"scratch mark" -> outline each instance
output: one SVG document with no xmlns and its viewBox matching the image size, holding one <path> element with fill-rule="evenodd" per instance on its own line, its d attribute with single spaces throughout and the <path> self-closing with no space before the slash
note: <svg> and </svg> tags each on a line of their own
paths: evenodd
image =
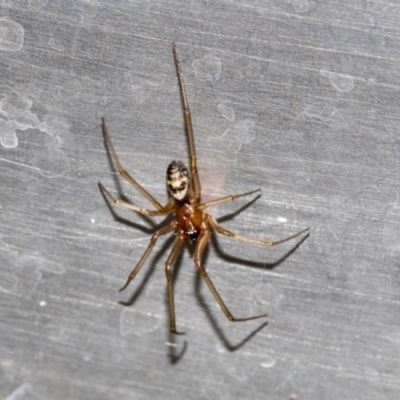
<svg viewBox="0 0 400 400">
<path fill-rule="evenodd" d="M 18 400 L 29 399 L 27 398 L 34 400 L 46 400 L 46 398 L 39 394 L 33 391 L 31 385 L 28 383 L 24 383 L 16 389 L 5 398 L 5 400 Z"/>
</svg>

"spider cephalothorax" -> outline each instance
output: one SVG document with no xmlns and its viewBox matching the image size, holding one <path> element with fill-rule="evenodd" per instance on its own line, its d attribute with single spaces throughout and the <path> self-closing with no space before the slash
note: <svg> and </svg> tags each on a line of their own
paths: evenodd
<svg viewBox="0 0 400 400">
<path fill-rule="evenodd" d="M 188 198 L 188 195 L 190 191 L 190 181 L 189 172 L 185 165 L 180 161 L 173 160 L 169 165 L 167 169 L 167 186 L 169 191 L 174 198 L 176 200 L 181 202 Z"/>
</svg>

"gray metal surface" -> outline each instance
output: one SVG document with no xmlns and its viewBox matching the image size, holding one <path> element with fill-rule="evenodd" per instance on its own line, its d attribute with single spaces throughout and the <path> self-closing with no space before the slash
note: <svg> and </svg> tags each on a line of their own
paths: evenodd
<svg viewBox="0 0 400 400">
<path fill-rule="evenodd" d="M 0 6 L 0 183 L 0 398 L 10 400 L 45 399 L 398 399 L 400 395 L 400 239 L 399 127 L 400 3 L 377 1 L 252 0 L 201 1 L 3 0 Z M 122 163 L 143 186 L 162 202 L 166 201 L 165 168 L 172 159 L 188 160 L 181 105 L 171 43 L 176 41 L 191 106 L 204 200 L 261 188 L 262 196 L 246 208 L 246 198 L 209 210 L 228 229 L 259 238 L 280 239 L 310 225 L 312 234 L 296 248 L 296 240 L 270 250 L 215 235 L 204 259 L 210 275 L 232 312 L 239 317 L 268 311 L 269 319 L 236 324 L 228 323 L 196 272 L 188 247 L 178 261 L 175 290 L 178 329 L 188 333 L 183 337 L 169 336 L 164 265 L 173 239 L 161 240 L 136 280 L 123 293 L 117 293 L 163 219 L 151 219 L 108 205 L 97 187 L 99 179 L 114 193 L 138 205 L 150 205 L 115 173 L 103 140 L 100 124 L 103 115 Z"/>
</svg>

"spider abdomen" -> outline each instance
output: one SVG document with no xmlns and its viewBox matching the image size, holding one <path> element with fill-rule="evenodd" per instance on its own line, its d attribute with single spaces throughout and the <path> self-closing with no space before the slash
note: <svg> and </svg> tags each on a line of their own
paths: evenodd
<svg viewBox="0 0 400 400">
<path fill-rule="evenodd" d="M 169 191 L 174 198 L 178 201 L 182 202 L 186 199 L 189 193 L 190 189 L 190 185 L 189 174 L 188 170 L 184 164 L 180 161 L 174 160 L 169 165 L 167 169 L 167 186 Z"/>
</svg>

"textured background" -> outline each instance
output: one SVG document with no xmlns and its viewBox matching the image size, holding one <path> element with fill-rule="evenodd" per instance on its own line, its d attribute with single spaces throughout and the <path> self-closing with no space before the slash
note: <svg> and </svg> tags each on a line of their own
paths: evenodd
<svg viewBox="0 0 400 400">
<path fill-rule="evenodd" d="M 400 266 L 399 141 L 400 2 L 383 0 L 248 0 L 200 1 L 4 0 L 0 2 L 0 213 L 0 398 L 9 400 L 56 399 L 398 399 L 400 395 Z M 198 275 L 187 248 L 176 265 L 176 307 L 178 328 L 187 332 L 186 337 L 169 336 L 164 265 L 172 239 L 161 240 L 140 274 L 125 292 L 117 293 L 163 218 L 150 219 L 107 205 L 96 184 L 100 180 L 114 193 L 142 207 L 149 204 L 115 174 L 102 138 L 100 119 L 104 116 L 122 163 L 160 202 L 166 201 L 165 168 L 173 158 L 188 159 L 180 96 L 172 54 L 171 41 L 177 42 L 192 112 L 204 200 L 261 187 L 263 196 L 246 208 L 246 198 L 209 210 L 229 229 L 259 238 L 279 239 L 310 225 L 312 234 L 296 248 L 297 241 L 269 249 L 216 236 L 205 257 L 209 273 L 232 311 L 239 316 L 268 311 L 267 325 L 261 320 L 233 325 L 227 321 Z"/>
</svg>

